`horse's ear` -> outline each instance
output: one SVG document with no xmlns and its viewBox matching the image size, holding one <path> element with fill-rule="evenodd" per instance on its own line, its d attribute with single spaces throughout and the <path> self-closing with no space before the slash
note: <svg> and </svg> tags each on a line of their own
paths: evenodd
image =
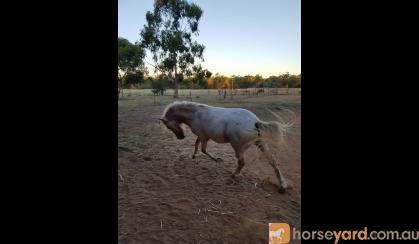
<svg viewBox="0 0 419 244">
<path fill-rule="evenodd" d="M 164 124 L 166 124 L 167 120 L 160 118 L 159 119 L 159 124 L 161 120 Z"/>
</svg>

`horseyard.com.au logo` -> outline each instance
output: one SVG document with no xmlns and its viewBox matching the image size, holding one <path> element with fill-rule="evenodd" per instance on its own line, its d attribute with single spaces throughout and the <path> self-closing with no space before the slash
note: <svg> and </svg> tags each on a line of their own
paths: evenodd
<svg viewBox="0 0 419 244">
<path fill-rule="evenodd" d="M 293 226 L 292 236 L 291 235 L 290 225 L 286 223 L 269 223 L 269 244 L 289 243 L 292 237 L 292 241 L 293 240 L 329 240 L 336 244 L 337 244 L 341 241 L 352 240 L 413 240 L 419 240 L 419 231 L 406 230 L 402 231 L 394 230 L 370 230 L 365 226 L 364 228 L 356 230 L 344 230 L 312 231 L 304 231 L 296 230 Z"/>
<path fill-rule="evenodd" d="M 288 243 L 290 240 L 290 227 L 288 224 L 284 223 L 269 223 L 269 244 L 273 244 Z"/>
</svg>

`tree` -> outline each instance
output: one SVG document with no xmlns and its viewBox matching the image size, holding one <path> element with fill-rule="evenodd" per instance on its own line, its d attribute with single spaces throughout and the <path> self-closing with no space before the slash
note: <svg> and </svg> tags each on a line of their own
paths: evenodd
<svg viewBox="0 0 419 244">
<path fill-rule="evenodd" d="M 165 87 L 164 81 L 160 79 L 156 79 L 151 82 L 152 92 L 155 95 L 164 95 Z"/>
<path fill-rule="evenodd" d="M 207 78 L 208 80 L 212 75 L 212 73 L 206 69 L 201 69 L 203 68 L 199 65 L 195 65 L 197 66 L 192 67 L 193 75 L 191 76 L 192 86 L 198 85 L 198 87 L 203 88 L 207 88 L 203 86 L 205 86 L 207 82 Z M 193 86 L 192 88 L 194 88 Z"/>
<path fill-rule="evenodd" d="M 126 74 L 123 84 L 123 88 L 131 88 L 132 85 L 135 85 L 140 83 L 144 81 L 144 73 L 141 71 L 137 71 L 133 72 L 130 72 Z"/>
<path fill-rule="evenodd" d="M 253 77 L 253 83 L 254 83 L 256 87 L 263 87 L 263 84 L 264 80 L 262 76 L 258 74 L 257 75 Z"/>
<path fill-rule="evenodd" d="M 145 56 L 145 51 L 138 43 L 134 44 L 130 43 L 127 39 L 120 37 L 118 39 L 118 97 L 121 91 L 123 96 L 123 88 L 129 85 L 133 84 L 137 84 L 143 81 L 145 69 L 144 65 L 143 60 Z"/>
<path fill-rule="evenodd" d="M 193 41 L 192 37 L 199 35 L 198 24 L 203 12 L 199 6 L 193 3 L 189 3 L 185 0 L 155 0 L 153 12 L 149 11 L 145 14 L 147 23 L 144 27 L 140 34 L 142 46 L 151 51 L 156 70 L 162 73 L 167 74 L 173 84 L 174 92 L 174 97 L 178 98 L 178 85 L 181 79 L 183 79 L 184 75 L 189 76 L 192 74 L 192 68 L 195 64 L 196 58 L 203 60 L 203 53 L 205 46 Z"/>
</svg>

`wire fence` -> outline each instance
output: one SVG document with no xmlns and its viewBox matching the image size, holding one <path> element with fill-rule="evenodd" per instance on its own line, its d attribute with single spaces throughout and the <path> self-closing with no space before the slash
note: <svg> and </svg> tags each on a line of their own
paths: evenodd
<svg viewBox="0 0 419 244">
<path fill-rule="evenodd" d="M 208 96 L 216 96 L 228 98 L 240 96 L 241 97 L 261 96 L 276 95 L 296 95 L 301 94 L 301 88 L 248 88 L 244 89 L 189 89 L 179 89 L 178 93 L 180 97 L 185 97 Z M 139 96 L 154 96 L 152 89 L 124 89 L 124 96 L 132 96 L 130 95 Z M 169 89 L 164 92 L 164 96 L 173 96 L 175 90 Z"/>
</svg>

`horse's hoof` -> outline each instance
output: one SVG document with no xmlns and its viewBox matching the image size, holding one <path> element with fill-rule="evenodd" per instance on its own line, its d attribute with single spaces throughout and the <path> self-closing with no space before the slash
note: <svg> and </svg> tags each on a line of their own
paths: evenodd
<svg viewBox="0 0 419 244">
<path fill-rule="evenodd" d="M 285 193 L 288 188 L 289 188 L 287 184 L 285 183 L 284 183 L 278 186 L 278 192 L 281 193 Z"/>
<path fill-rule="evenodd" d="M 283 187 L 278 187 L 278 192 L 282 194 L 286 192 L 286 189 Z"/>
<path fill-rule="evenodd" d="M 218 162 L 222 162 L 224 161 L 220 158 L 217 158 L 216 161 Z"/>
<path fill-rule="evenodd" d="M 192 155 L 192 159 L 195 159 L 195 155 Z"/>
</svg>

